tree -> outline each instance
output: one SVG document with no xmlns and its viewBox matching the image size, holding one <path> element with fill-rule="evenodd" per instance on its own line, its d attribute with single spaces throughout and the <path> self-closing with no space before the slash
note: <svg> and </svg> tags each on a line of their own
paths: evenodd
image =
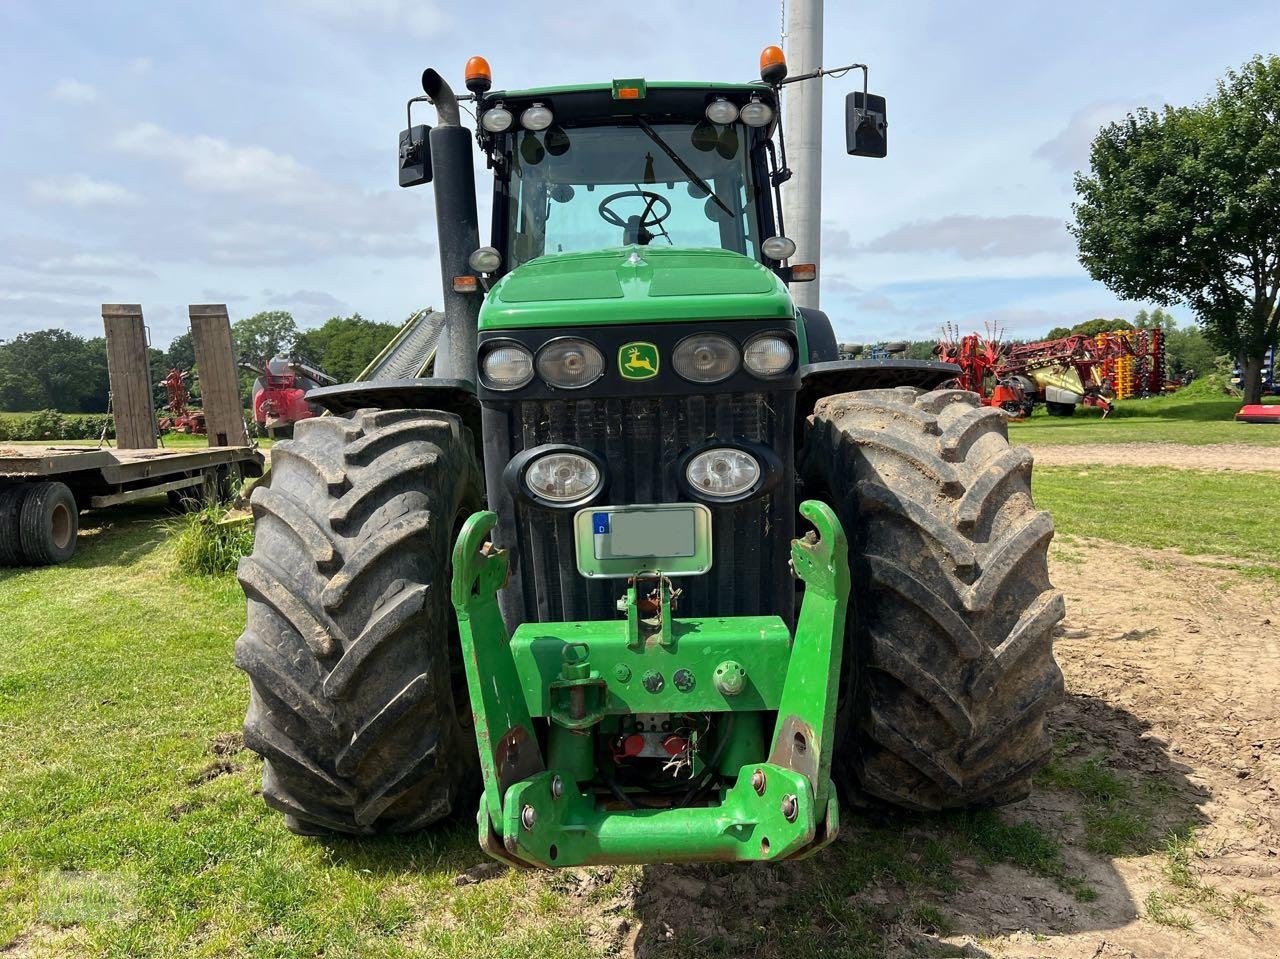
<svg viewBox="0 0 1280 959">
<path fill-rule="evenodd" d="M 359 375 L 396 334 L 400 328 L 397 324 L 370 321 L 356 313 L 349 317 L 332 317 L 317 329 L 304 331 L 296 340 L 295 349 L 301 356 L 316 364 L 341 382 L 349 382 Z"/>
<path fill-rule="evenodd" d="M 232 338 L 238 354 L 257 360 L 268 360 L 291 349 L 298 336 L 298 331 L 292 315 L 286 311 L 264 311 L 239 320 L 232 324 Z"/>
<path fill-rule="evenodd" d="M 24 333 L 7 342 L 0 343 L 0 408 L 11 410 L 57 409 L 66 412 L 105 412 L 107 404 L 108 384 L 105 342 L 102 338 L 87 340 L 60 328 Z"/>
<path fill-rule="evenodd" d="M 174 368 L 189 371 L 195 366 L 194 346 L 191 332 L 189 330 L 173 338 L 161 361 L 165 372 Z"/>
<path fill-rule="evenodd" d="M 1078 199 L 1071 231 L 1078 241 L 1080 260 L 1090 274 L 1124 297 L 1166 305 L 1185 304 L 1193 310 L 1212 343 L 1241 362 L 1245 403 L 1260 402 L 1262 364 L 1266 350 L 1280 339 L 1280 317 L 1275 310 L 1280 289 L 1280 56 L 1256 57 L 1238 71 L 1229 71 L 1213 95 L 1198 105 L 1153 111 L 1144 108 L 1100 130 L 1091 147 L 1090 172 L 1076 174 Z"/>
<path fill-rule="evenodd" d="M 1057 327 L 1050 330 L 1046 336 L 1046 340 L 1053 340 L 1079 334 L 1095 336 L 1099 333 L 1120 330 L 1131 330 L 1135 328 L 1133 324 L 1121 318 L 1097 318 L 1079 323 L 1072 327 Z"/>
<path fill-rule="evenodd" d="M 1191 370 L 1199 376 L 1213 371 L 1217 353 L 1202 330 L 1197 325 L 1189 325 L 1185 327 L 1174 327 L 1165 331 L 1164 345 L 1166 361 L 1170 374 L 1178 377 Z"/>
</svg>

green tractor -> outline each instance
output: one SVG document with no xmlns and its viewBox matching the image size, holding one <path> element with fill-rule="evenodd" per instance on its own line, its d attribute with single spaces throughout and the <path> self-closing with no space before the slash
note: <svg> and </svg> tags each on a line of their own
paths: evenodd
<svg viewBox="0 0 1280 959">
<path fill-rule="evenodd" d="M 643 80 L 494 92 L 487 62 L 471 59 L 461 99 L 433 69 L 422 80 L 437 125 L 411 125 L 400 136 L 400 184 L 434 183 L 446 316 L 426 377 L 323 387 L 308 396 L 334 414 L 302 421 L 273 451 L 273 483 L 255 492 L 256 548 L 238 569 L 249 611 L 235 659 L 251 680 L 245 742 L 264 757 L 263 797 L 299 834 L 375 834 L 419 829 L 479 802 L 479 842 L 492 857 L 527 868 L 649 861 L 776 860 L 809 856 L 837 834 L 838 797 L 917 810 L 991 806 L 1023 797 L 1049 750 L 1044 717 L 1063 689 L 1050 641 L 1064 604 L 1046 576 L 1052 518 L 1032 507 L 1029 453 L 1010 447 L 1003 413 L 948 385 L 958 367 L 900 359 L 841 360 L 827 315 L 795 306 L 788 285 L 815 277 L 783 232 L 780 187 L 789 177 L 779 122 L 781 85 L 794 80 L 772 47 L 756 83 L 650 83 Z M 846 98 L 848 153 L 885 156 L 885 101 L 869 95 L 864 88 Z M 491 242 L 479 243 L 475 149 L 493 173 Z M 462 127 L 459 99 L 472 104 L 477 130 Z"/>
</svg>

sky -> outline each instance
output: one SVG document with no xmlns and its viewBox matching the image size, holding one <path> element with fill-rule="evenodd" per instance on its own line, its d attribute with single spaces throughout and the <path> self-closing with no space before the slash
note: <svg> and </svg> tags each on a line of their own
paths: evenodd
<svg viewBox="0 0 1280 959">
<path fill-rule="evenodd" d="M 488 57 L 500 89 L 636 77 L 698 81 L 755 79 L 759 49 L 780 39 L 782 8 L 778 0 L 514 3 L 498 0 L 475 6 L 429 0 L 82 1 L 0 0 L 0 339 L 53 326 L 99 336 L 102 302 L 141 302 L 154 345 L 162 347 L 187 327 L 186 304 L 224 301 L 233 319 L 266 309 L 288 309 L 304 327 L 350 312 L 393 323 L 440 299 L 431 190 L 396 187 L 396 138 L 424 67 L 435 66 L 460 89 L 463 63 L 474 52 Z M 824 81 L 822 303 L 843 341 L 935 337 L 943 324 L 981 330 L 991 323 L 1021 338 L 1097 316 L 1130 316 L 1144 304 L 1122 302 L 1080 268 L 1068 232 L 1074 171 L 1087 164 L 1088 144 L 1098 126 L 1140 106 L 1191 103 L 1210 93 L 1218 76 L 1280 41 L 1280 3 L 1235 0 L 1211 6 L 1181 0 L 1104 2 L 850 0 L 826 3 L 824 65 L 870 63 L 872 91 L 887 97 L 890 150 L 883 161 L 845 156 L 842 109 L 856 75 Z"/>
</svg>

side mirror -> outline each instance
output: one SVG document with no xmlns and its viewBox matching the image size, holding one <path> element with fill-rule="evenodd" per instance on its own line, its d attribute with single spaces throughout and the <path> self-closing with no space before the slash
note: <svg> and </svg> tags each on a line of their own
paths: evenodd
<svg viewBox="0 0 1280 959">
<path fill-rule="evenodd" d="M 431 156 L 428 135 L 431 127 L 425 125 L 415 125 L 399 134 L 399 186 L 410 187 L 432 182 Z"/>
<path fill-rule="evenodd" d="M 886 103 L 883 97 L 863 93 L 859 91 L 846 94 L 846 141 L 848 154 L 866 157 L 883 158 L 887 155 L 887 122 Z"/>
</svg>

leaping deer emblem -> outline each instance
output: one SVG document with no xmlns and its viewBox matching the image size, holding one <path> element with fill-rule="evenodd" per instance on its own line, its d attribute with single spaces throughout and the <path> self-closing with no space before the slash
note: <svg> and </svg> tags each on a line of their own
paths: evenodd
<svg viewBox="0 0 1280 959">
<path fill-rule="evenodd" d="M 628 351 L 628 360 L 624 365 L 626 369 L 639 372 L 644 371 L 651 373 L 657 372 L 651 363 L 648 357 L 641 358 L 639 348 L 635 347 L 631 347 Z"/>
</svg>

